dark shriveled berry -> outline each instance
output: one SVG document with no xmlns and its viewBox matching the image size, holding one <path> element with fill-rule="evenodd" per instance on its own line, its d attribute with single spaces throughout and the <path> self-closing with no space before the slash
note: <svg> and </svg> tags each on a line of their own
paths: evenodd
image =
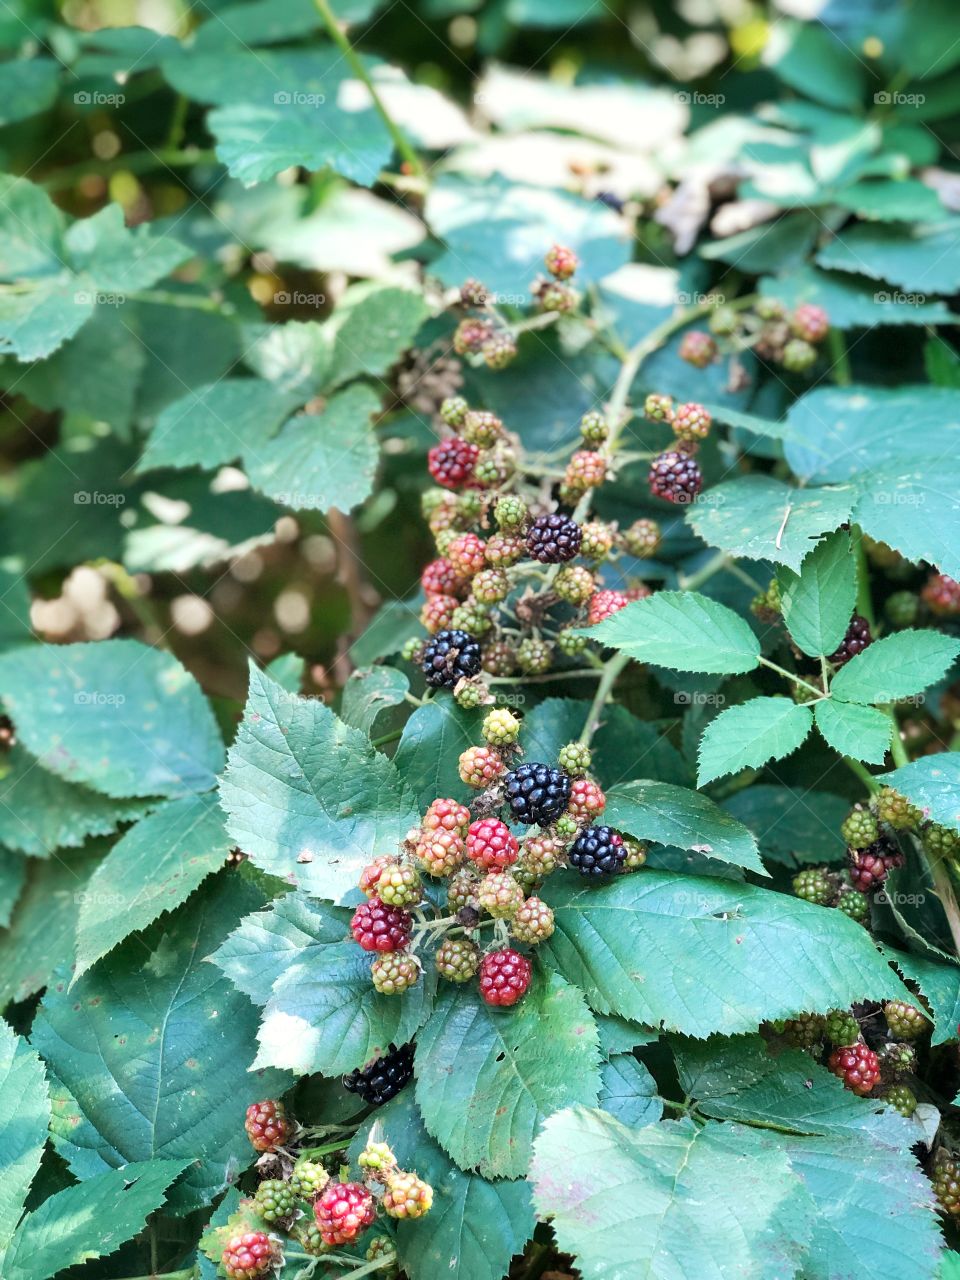
<svg viewBox="0 0 960 1280">
<path fill-rule="evenodd" d="M 578 554 L 581 546 L 582 534 L 580 527 L 571 517 L 558 513 L 539 516 L 532 522 L 527 533 L 526 545 L 530 556 L 540 562 L 552 564 L 568 561 Z"/>
<path fill-rule="evenodd" d="M 411 1042 L 398 1048 L 391 1044 L 385 1053 L 364 1066 L 343 1077 L 343 1088 L 356 1094 L 369 1105 L 381 1106 L 397 1095 L 412 1079 L 414 1063 L 414 1046 Z"/>
<path fill-rule="evenodd" d="M 457 629 L 446 629 L 438 632 L 424 648 L 421 666 L 427 684 L 433 687 L 453 688 L 461 678 L 470 678 L 481 670 L 481 648 L 477 640 L 467 632 Z"/>
<path fill-rule="evenodd" d="M 505 793 L 513 818 L 521 824 L 547 826 L 564 812 L 569 801 L 571 790 L 571 779 L 565 770 L 537 762 L 526 762 L 507 774 L 505 782 Z"/>
</svg>

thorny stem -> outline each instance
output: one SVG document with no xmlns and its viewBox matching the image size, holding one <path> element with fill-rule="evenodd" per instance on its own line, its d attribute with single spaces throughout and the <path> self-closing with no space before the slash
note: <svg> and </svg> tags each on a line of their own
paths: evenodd
<svg viewBox="0 0 960 1280">
<path fill-rule="evenodd" d="M 356 52 L 341 27 L 327 0 L 314 0 L 315 5 L 331 37 L 356 75 L 366 86 L 376 109 L 391 136 L 397 151 L 406 163 L 412 173 L 420 177 L 425 176 L 425 171 L 419 156 L 410 142 L 388 112 L 361 58 Z"/>
</svg>

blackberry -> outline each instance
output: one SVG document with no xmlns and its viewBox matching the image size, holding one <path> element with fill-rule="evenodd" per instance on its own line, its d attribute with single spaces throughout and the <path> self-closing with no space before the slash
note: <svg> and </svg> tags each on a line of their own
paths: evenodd
<svg viewBox="0 0 960 1280">
<path fill-rule="evenodd" d="M 481 670 L 481 648 L 477 640 L 465 631 L 452 629 L 440 631 L 425 647 L 421 667 L 427 683 L 432 687 L 454 687 L 459 680 L 476 675 Z"/>
<path fill-rule="evenodd" d="M 397 1095 L 412 1080 L 414 1064 L 414 1044 L 410 1042 L 398 1048 L 392 1043 L 385 1053 L 363 1067 L 357 1069 L 342 1078 L 345 1089 L 360 1096 L 368 1105 L 381 1106 Z"/>
<path fill-rule="evenodd" d="M 922 818 L 921 810 L 909 802 L 907 798 L 891 787 L 883 787 L 878 795 L 876 802 L 878 817 L 896 830 L 906 830 L 918 825 Z"/>
<path fill-rule="evenodd" d="M 565 770 L 538 762 L 525 762 L 507 774 L 505 782 L 505 794 L 514 820 L 525 825 L 547 826 L 563 813 L 569 801 L 571 789 L 571 779 Z"/>
<path fill-rule="evenodd" d="M 855 849 L 866 849 L 878 840 L 879 830 L 876 819 L 870 811 L 858 803 L 843 822 L 840 829 L 842 837 L 848 846 Z"/>
<path fill-rule="evenodd" d="M 960 1163 L 950 1154 L 941 1148 L 935 1157 L 932 1171 L 930 1175 L 934 1193 L 942 1211 L 952 1217 L 960 1217 Z"/>
<path fill-rule="evenodd" d="M 876 1054 L 863 1043 L 834 1049 L 827 1062 L 829 1070 L 842 1079 L 845 1087 L 860 1096 L 869 1094 L 880 1079 L 879 1063 Z"/>
<path fill-rule="evenodd" d="M 877 1051 L 882 1077 L 887 1082 L 896 1081 L 913 1071 L 916 1064 L 916 1051 L 912 1044 L 900 1042 L 890 1042 L 881 1045 Z"/>
<path fill-rule="evenodd" d="M 913 1091 L 904 1085 L 894 1085 L 883 1093 L 883 1102 L 892 1107 L 905 1117 L 909 1118 L 915 1113 L 917 1106 L 917 1099 Z"/>
<path fill-rule="evenodd" d="M 773 1022 L 774 1029 L 787 1040 L 791 1046 L 801 1049 L 810 1049 L 822 1040 L 825 1030 L 825 1021 L 822 1015 L 810 1013 L 801 1013 L 792 1018 Z"/>
<path fill-rule="evenodd" d="M 553 564 L 569 561 L 579 552 L 582 540 L 582 533 L 579 525 L 571 517 L 558 513 L 538 517 L 532 522 L 527 533 L 526 546 L 531 557 L 542 563 Z"/>
<path fill-rule="evenodd" d="M 906 589 L 892 593 L 885 602 L 884 609 L 886 615 L 892 625 L 897 628 L 907 628 L 913 626 L 917 619 L 919 603 L 919 597 L 913 592 Z"/>
<path fill-rule="evenodd" d="M 822 867 L 804 869 L 793 878 L 792 887 L 795 895 L 808 902 L 824 906 L 831 904 L 836 896 L 836 880 L 827 869 Z"/>
<path fill-rule="evenodd" d="M 836 905 L 843 913 L 856 922 L 864 925 L 868 924 L 870 915 L 869 900 L 865 894 L 851 887 L 842 885 Z"/>
<path fill-rule="evenodd" d="M 836 1046 L 843 1047 L 856 1043 L 859 1039 L 860 1029 L 857 1019 L 847 1010 L 838 1009 L 830 1012 L 826 1017 L 824 1023 L 824 1028 L 827 1039 Z"/>
<path fill-rule="evenodd" d="M 433 479 L 440 485 L 448 489 L 457 489 L 469 480 L 479 452 L 477 446 L 457 436 L 453 436 L 442 441 L 428 451 L 428 469 Z"/>
<path fill-rule="evenodd" d="M 257 1214 L 270 1224 L 290 1218 L 296 1207 L 296 1195 L 288 1183 L 280 1179 L 266 1179 L 258 1185 L 254 1199 Z"/>
<path fill-rule="evenodd" d="M 597 878 L 611 876 L 621 871 L 626 860 L 626 852 L 622 836 L 607 826 L 588 826 L 575 840 L 569 852 L 569 862 L 581 875 Z"/>
<path fill-rule="evenodd" d="M 668 502 L 684 505 L 692 503 L 702 489 L 703 479 L 699 466 L 691 455 L 674 450 L 669 450 L 657 456 L 652 463 L 648 477 L 649 488 L 652 494 Z"/>
<path fill-rule="evenodd" d="M 931 1024 L 920 1009 L 913 1005 L 904 1001 L 887 1001 L 884 1006 L 884 1014 L 891 1036 L 900 1041 L 914 1041 L 930 1029 Z"/>
<path fill-rule="evenodd" d="M 851 621 L 844 639 L 828 660 L 835 666 L 842 666 L 860 653 L 871 644 L 873 639 L 868 621 L 857 613 Z"/>
</svg>

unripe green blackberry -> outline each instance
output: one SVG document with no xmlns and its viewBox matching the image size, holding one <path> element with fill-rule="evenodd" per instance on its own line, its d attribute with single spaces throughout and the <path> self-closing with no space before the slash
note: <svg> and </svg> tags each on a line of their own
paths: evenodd
<svg viewBox="0 0 960 1280">
<path fill-rule="evenodd" d="M 493 333 L 483 344 L 481 348 L 481 354 L 488 368 L 495 371 L 506 368 L 516 357 L 518 348 L 514 336 L 506 330 L 500 330 Z"/>
<path fill-rule="evenodd" d="M 553 829 L 559 839 L 564 840 L 571 840 L 578 834 L 579 825 L 575 817 L 569 813 L 565 813 L 556 820 Z M 595 797 L 599 790 L 593 782 L 588 790 L 589 798 Z M 602 807 L 596 811 L 602 812 Z"/>
<path fill-rule="evenodd" d="M 517 910 L 510 925 L 510 933 L 517 941 L 535 945 L 549 938 L 555 930 L 554 914 L 551 908 L 534 895 L 526 899 Z"/>
<path fill-rule="evenodd" d="M 257 1214 L 267 1222 L 273 1224 L 289 1218 L 295 1210 L 297 1198 L 286 1181 L 278 1179 L 266 1179 L 258 1185 L 254 1198 Z"/>
<path fill-rule="evenodd" d="M 590 521 L 581 526 L 582 537 L 580 551 L 581 555 L 586 559 L 599 562 L 607 558 L 613 548 L 614 540 L 612 532 L 609 526 L 599 521 Z"/>
<path fill-rule="evenodd" d="M 781 320 L 786 315 L 786 309 L 783 303 L 778 299 L 770 297 L 762 297 L 754 304 L 754 312 L 761 319 L 767 321 Z"/>
<path fill-rule="evenodd" d="M 488 674 L 497 677 L 504 677 L 513 674 L 516 669 L 516 655 L 513 647 L 508 641 L 500 640 L 488 644 L 483 647 L 481 662 L 483 670 Z"/>
<path fill-rule="evenodd" d="M 609 435 L 609 428 L 604 414 L 596 410 L 592 410 L 583 415 L 580 421 L 580 431 L 583 438 L 587 443 L 598 444 L 603 443 Z"/>
<path fill-rule="evenodd" d="M 918 825 L 922 819 L 922 811 L 910 803 L 907 798 L 891 787 L 883 787 L 876 797 L 876 809 L 878 818 L 897 830 L 907 830 Z"/>
<path fill-rule="evenodd" d="M 815 363 L 817 356 L 816 350 L 810 343 L 800 338 L 794 338 L 786 343 L 782 355 L 782 365 L 791 372 L 805 372 Z"/>
<path fill-rule="evenodd" d="M 461 536 L 460 526 L 441 529 L 435 536 L 435 545 L 440 556 L 445 556 L 453 542 Z"/>
<path fill-rule="evenodd" d="M 477 944 L 465 938 L 447 938 L 441 944 L 435 954 L 435 965 L 440 976 L 447 980 L 458 984 L 468 981 L 475 976 L 480 964 L 481 954 Z"/>
<path fill-rule="evenodd" d="M 446 506 L 452 509 L 455 505 L 455 497 L 450 492 L 438 487 L 431 487 L 424 491 L 420 500 L 421 512 L 425 519 L 429 519 L 437 510 Z"/>
<path fill-rule="evenodd" d="M 456 429 L 462 426 L 469 410 L 468 402 L 461 396 L 452 396 L 444 399 L 440 406 L 439 415 L 445 423 L 452 428 Z"/>
<path fill-rule="evenodd" d="M 522 528 L 528 519 L 528 508 L 524 500 L 516 495 L 508 494 L 501 497 L 497 502 L 494 510 L 494 514 L 498 527 L 502 530 L 511 532 Z"/>
<path fill-rule="evenodd" d="M 820 1014 L 802 1013 L 791 1019 L 779 1020 L 773 1024 L 776 1031 L 781 1035 L 795 1048 L 809 1049 L 821 1042 L 824 1036 L 824 1018 Z"/>
<path fill-rule="evenodd" d="M 736 332 L 738 325 L 738 315 L 735 309 L 728 306 L 721 306 L 712 312 L 708 324 L 709 329 L 715 336 L 722 337 L 729 336 Z"/>
<path fill-rule="evenodd" d="M 661 539 L 661 530 L 658 522 L 652 519 L 638 519 L 622 534 L 624 546 L 628 553 L 638 558 L 648 558 L 654 555 L 660 547 Z"/>
<path fill-rule="evenodd" d="M 485 635 L 492 629 L 493 625 L 488 606 L 476 600 L 470 599 L 459 605 L 453 611 L 451 615 L 450 629 L 461 630 L 475 637 Z"/>
<path fill-rule="evenodd" d="M 509 919 L 515 916 L 524 899 L 523 891 L 513 876 L 508 872 L 492 872 L 484 876 L 479 885 L 478 896 L 480 908 L 496 919 Z"/>
<path fill-rule="evenodd" d="M 420 975 L 420 966 L 414 958 L 402 950 L 378 955 L 371 968 L 371 980 L 375 989 L 381 994 L 390 995 L 401 994 L 419 981 Z"/>
<path fill-rule="evenodd" d="M 879 829 L 875 816 L 866 808 L 858 803 L 841 825 L 840 832 L 847 845 L 851 848 L 862 850 L 875 843 L 879 837 Z"/>
<path fill-rule="evenodd" d="M 482 604 L 495 604 L 504 600 L 510 592 L 510 581 L 505 571 L 498 568 L 488 568 L 481 571 L 475 575 L 470 584 L 472 596 Z"/>
<path fill-rule="evenodd" d="M 295 1239 L 303 1251 L 313 1257 L 319 1257 L 333 1248 L 323 1241 L 319 1226 L 313 1218 L 304 1217 L 296 1223 L 293 1234 Z"/>
<path fill-rule="evenodd" d="M 552 664 L 553 646 L 544 640 L 534 637 L 525 637 L 517 647 L 517 662 L 523 672 L 527 674 L 542 674 L 549 671 Z"/>
<path fill-rule="evenodd" d="M 545 835 L 530 836 L 522 843 L 520 859 L 514 869 L 523 867 L 521 874 L 528 876 L 534 882 L 543 880 L 555 871 L 562 857 L 562 847 L 557 840 Z"/>
<path fill-rule="evenodd" d="M 576 309 L 579 302 L 579 294 L 573 289 L 568 286 L 556 281 L 542 282 L 536 293 L 537 299 L 541 308 L 546 312 L 569 313 Z"/>
<path fill-rule="evenodd" d="M 457 913 L 466 908 L 479 910 L 479 899 L 478 894 L 480 879 L 471 868 L 464 868 L 452 876 L 448 883 L 448 907 L 452 913 Z"/>
<path fill-rule="evenodd" d="M 762 622 L 768 625 L 772 625 L 780 620 L 782 615 L 782 606 L 780 589 L 778 579 L 772 578 L 766 589 L 753 597 L 750 606 L 751 612 Z"/>
<path fill-rule="evenodd" d="M 913 1005 L 904 1001 L 889 1001 L 884 1004 L 884 1015 L 891 1034 L 898 1041 L 914 1041 L 931 1029 L 931 1024 L 920 1009 Z"/>
<path fill-rule="evenodd" d="M 952 1217 L 960 1217 L 960 1163 L 942 1147 L 935 1156 L 932 1171 L 930 1176 L 934 1193 L 942 1211 Z"/>
<path fill-rule="evenodd" d="M 457 511 L 460 517 L 468 523 L 475 523 L 482 516 L 484 501 L 482 494 L 475 489 L 467 489 L 457 495 L 456 500 Z"/>
<path fill-rule="evenodd" d="M 395 864 L 384 869 L 377 880 L 377 896 L 386 904 L 399 907 L 414 905 L 422 900 L 422 883 L 418 872 L 413 866 L 406 864 Z"/>
<path fill-rule="evenodd" d="M 860 1034 L 860 1028 L 857 1019 L 847 1010 L 836 1009 L 826 1015 L 824 1029 L 826 1037 L 833 1045 L 842 1047 L 854 1044 L 858 1041 Z"/>
<path fill-rule="evenodd" d="M 802 870 L 792 880 L 793 891 L 796 896 L 810 903 L 825 906 L 834 901 L 837 893 L 835 879 L 825 867 L 815 867 Z"/>
<path fill-rule="evenodd" d="M 514 472 L 516 468 L 515 455 L 511 449 L 505 447 L 483 451 L 477 461 L 473 470 L 473 480 L 484 489 L 491 489 L 502 485 Z"/>
<path fill-rule="evenodd" d="M 673 401 L 671 396 L 652 393 L 646 397 L 644 408 L 645 416 L 652 421 L 665 422 L 670 422 L 673 415 Z"/>
<path fill-rule="evenodd" d="M 570 742 L 561 747 L 558 756 L 558 764 L 569 774 L 573 776 L 584 774 L 589 770 L 592 760 L 592 753 L 590 749 L 585 743 L 577 742 Z"/>
<path fill-rule="evenodd" d="M 625 837 L 623 846 L 626 852 L 626 858 L 624 864 L 626 870 L 638 870 L 646 864 L 648 853 L 648 844 L 630 837 Z"/>
<path fill-rule="evenodd" d="M 364 1258 L 369 1262 L 381 1260 L 380 1270 L 396 1269 L 397 1263 L 397 1258 L 395 1245 L 389 1237 L 381 1235 L 374 1238 L 367 1247 Z"/>
<path fill-rule="evenodd" d="M 366 1145 L 357 1158 L 358 1165 L 375 1176 L 386 1173 L 396 1168 L 397 1162 L 395 1155 L 389 1145 L 382 1142 L 372 1142 L 368 1140 Z"/>
<path fill-rule="evenodd" d="M 483 705 L 490 700 L 490 696 L 482 683 L 470 680 L 461 680 L 454 690 L 454 698 L 458 705 L 464 709 L 471 710 Z"/>
<path fill-rule="evenodd" d="M 296 1162 L 290 1176 L 289 1185 L 292 1192 L 298 1198 L 310 1201 L 323 1190 L 329 1181 L 329 1174 L 321 1163 L 304 1158 Z"/>
<path fill-rule="evenodd" d="M 500 438 L 503 428 L 502 420 L 492 412 L 480 410 L 471 410 L 463 417 L 461 434 L 463 438 L 483 449 L 489 448 Z"/>
<path fill-rule="evenodd" d="M 526 544 L 524 539 L 513 534 L 500 533 L 495 535 L 489 539 L 486 545 L 485 555 L 487 563 L 496 567 L 508 568 L 517 563 L 526 553 Z"/>
<path fill-rule="evenodd" d="M 568 657 L 575 657 L 583 653 L 587 646 L 587 638 L 575 634 L 572 629 L 564 629 L 557 634 L 556 643 L 561 653 Z"/>
<path fill-rule="evenodd" d="M 921 834 L 923 847 L 929 855 L 935 858 L 940 858 L 954 855 L 960 842 L 960 834 L 934 823 L 929 823 L 923 829 Z"/>
<path fill-rule="evenodd" d="M 870 905 L 868 896 L 849 886 L 842 886 L 835 906 L 851 919 L 860 924 L 867 925 L 870 917 Z"/>
<path fill-rule="evenodd" d="M 891 624 L 897 628 L 904 628 L 911 627 L 916 621 L 919 610 L 919 598 L 915 593 L 907 590 L 902 590 L 894 593 L 885 601 L 884 610 L 886 615 Z"/>
<path fill-rule="evenodd" d="M 517 741 L 521 727 L 521 722 L 508 708 L 496 708 L 487 713 L 483 721 L 481 731 L 485 741 L 496 748 L 511 745 Z"/>
<path fill-rule="evenodd" d="M 583 605 L 592 595 L 596 585 L 593 575 L 583 565 L 567 564 L 558 573 L 553 585 L 555 591 L 560 599 L 575 606 Z"/>
<path fill-rule="evenodd" d="M 917 1099 L 914 1093 L 905 1085 L 894 1085 L 885 1091 L 882 1096 L 882 1100 L 906 1118 L 910 1118 L 915 1113 L 917 1106 Z"/>
<path fill-rule="evenodd" d="M 420 661 L 425 642 L 422 638 L 418 638 L 414 637 L 406 641 L 401 651 L 401 656 L 405 661 L 417 663 Z"/>
<path fill-rule="evenodd" d="M 877 1050 L 878 1059 L 880 1064 L 883 1081 L 896 1081 L 913 1072 L 916 1064 L 916 1052 L 913 1044 L 901 1042 L 892 1042 L 881 1045 Z"/>
</svg>

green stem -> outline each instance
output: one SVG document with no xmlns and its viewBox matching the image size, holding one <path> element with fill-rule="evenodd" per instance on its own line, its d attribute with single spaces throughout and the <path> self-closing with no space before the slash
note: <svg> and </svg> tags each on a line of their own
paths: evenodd
<svg viewBox="0 0 960 1280">
<path fill-rule="evenodd" d="M 603 709 L 617 679 L 631 660 L 628 655 L 619 652 L 605 664 L 601 678 L 578 741 L 588 745 L 597 729 Z"/>
<path fill-rule="evenodd" d="M 871 593 L 869 566 L 863 542 L 863 534 L 859 525 L 853 524 L 850 531 L 852 547 L 856 563 L 857 577 L 857 612 L 866 619 L 873 631 L 876 625 Z"/>
<path fill-rule="evenodd" d="M 371 740 L 370 746 L 378 748 L 398 740 L 402 735 L 403 731 L 401 728 Z"/>
<path fill-rule="evenodd" d="M 595 679 L 599 677 L 599 670 L 591 668 L 572 671 L 557 670 L 559 671 L 529 676 L 519 676 L 487 677 L 485 683 L 492 685 L 542 683 L 559 679 Z"/>
<path fill-rule="evenodd" d="M 862 763 L 848 756 L 844 756 L 843 759 L 848 768 L 857 776 L 871 794 L 877 792 L 880 788 L 875 778 L 869 772 Z"/>
<path fill-rule="evenodd" d="M 131 301 L 134 301 L 225 315 L 232 315 L 235 309 L 232 304 L 218 299 L 200 295 L 166 290 L 140 290 L 127 295 Z"/>
<path fill-rule="evenodd" d="M 118 172 L 126 172 L 138 174 L 163 168 L 174 169 L 203 164 L 220 164 L 215 151 L 189 148 L 183 150 L 176 148 L 162 147 L 157 149 L 118 155 L 108 160 L 89 159 L 60 169 L 44 180 L 42 184 L 47 191 L 56 191 L 73 186 L 77 180 L 87 176 L 109 177 Z"/>
<path fill-rule="evenodd" d="M 376 109 L 393 140 L 396 149 L 414 174 L 421 177 L 425 176 L 425 170 L 418 154 L 387 110 L 362 60 L 341 28 L 327 0 L 314 0 L 314 4 L 322 18 L 331 37 L 358 78 L 366 85 Z"/>
<path fill-rule="evenodd" d="M 730 558 L 726 552 L 718 552 L 706 562 L 702 568 L 689 576 L 679 576 L 678 585 L 681 590 L 695 591 L 716 574 L 728 566 Z"/>
<path fill-rule="evenodd" d="M 795 684 L 817 695 L 818 699 L 822 699 L 827 696 L 822 689 L 818 688 L 795 674 L 760 655 L 757 661 L 762 665 L 779 674 Z"/>
<path fill-rule="evenodd" d="M 828 336 L 828 344 L 833 364 L 833 379 L 836 384 L 842 386 L 849 386 L 852 382 L 852 372 L 845 339 L 842 330 L 836 327 L 831 327 Z"/>
<path fill-rule="evenodd" d="M 332 1154 L 346 1149 L 350 1146 L 353 1139 L 349 1138 L 326 1144 L 320 1146 L 300 1149 L 298 1156 L 307 1156 L 311 1157 Z"/>
</svg>

